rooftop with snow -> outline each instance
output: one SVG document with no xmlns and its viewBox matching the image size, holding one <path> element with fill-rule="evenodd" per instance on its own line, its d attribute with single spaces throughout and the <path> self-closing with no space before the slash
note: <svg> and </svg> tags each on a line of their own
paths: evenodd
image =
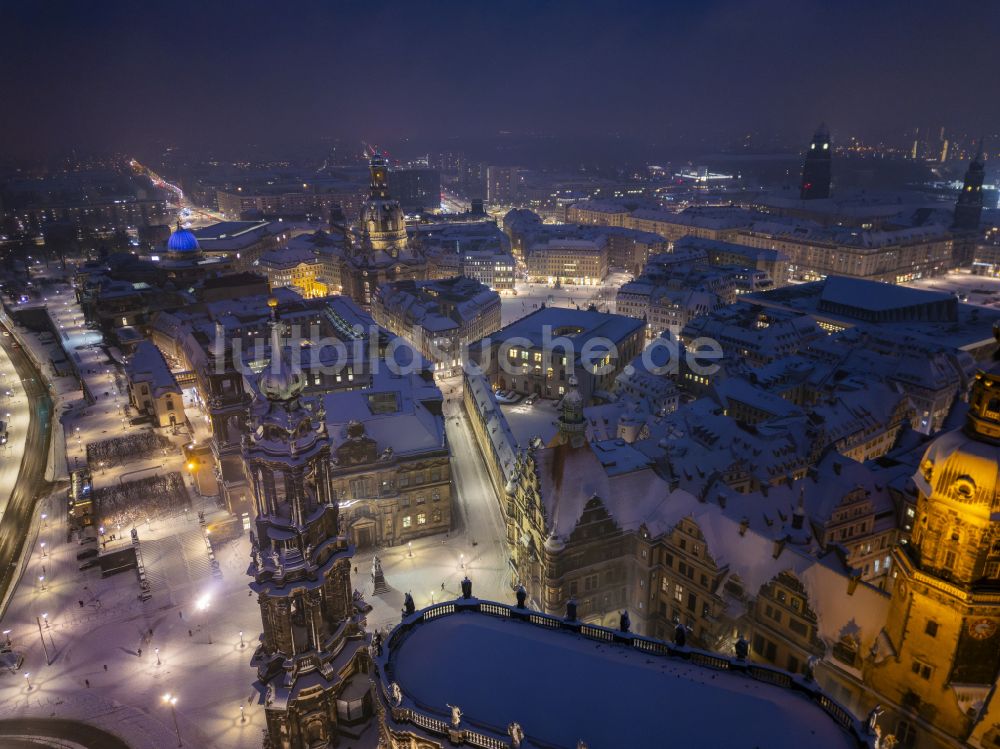
<svg viewBox="0 0 1000 749">
<path fill-rule="evenodd" d="M 674 645 L 624 632 L 545 615 L 528 609 L 462 597 L 409 615 L 387 638 L 376 661 L 378 695 L 387 707 L 386 722 L 393 731 L 441 737 L 461 732 L 466 743 L 478 746 L 509 746 L 513 722 L 524 732 L 522 747 L 576 748 L 581 740 L 590 749 L 663 746 L 789 749 L 806 745 L 818 749 L 872 746 L 862 724 L 805 678 L 743 660 Z"/>
</svg>

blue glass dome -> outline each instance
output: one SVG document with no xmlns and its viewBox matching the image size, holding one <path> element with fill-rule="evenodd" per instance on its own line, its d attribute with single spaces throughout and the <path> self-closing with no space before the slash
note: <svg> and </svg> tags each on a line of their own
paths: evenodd
<svg viewBox="0 0 1000 749">
<path fill-rule="evenodd" d="M 191 231 L 178 226 L 171 234 L 167 243 L 167 249 L 176 252 L 184 252 L 197 251 L 199 247 L 197 239 Z"/>
</svg>

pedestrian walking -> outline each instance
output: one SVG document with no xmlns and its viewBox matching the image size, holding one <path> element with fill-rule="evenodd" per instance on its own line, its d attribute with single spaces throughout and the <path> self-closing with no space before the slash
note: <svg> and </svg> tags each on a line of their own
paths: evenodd
<svg viewBox="0 0 1000 749">
<path fill-rule="evenodd" d="M 85 679 L 85 684 L 88 689 L 90 686 L 90 684 L 89 679 Z"/>
<path fill-rule="evenodd" d="M 108 671 L 108 665 L 106 664 L 105 663 L 103 667 L 105 671 Z"/>
<path fill-rule="evenodd" d="M 138 656 L 141 657 L 142 653 L 142 649 L 140 647 L 137 651 Z"/>
<path fill-rule="evenodd" d="M 189 637 L 193 637 L 193 632 L 190 628 L 188 631 L 189 635 Z"/>
</svg>

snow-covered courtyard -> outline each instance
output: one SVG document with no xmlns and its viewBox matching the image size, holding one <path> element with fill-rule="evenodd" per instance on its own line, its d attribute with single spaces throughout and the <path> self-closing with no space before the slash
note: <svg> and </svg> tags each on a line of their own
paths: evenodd
<svg viewBox="0 0 1000 749">
<path fill-rule="evenodd" d="M 502 295 L 502 325 L 507 325 L 536 310 L 542 305 L 572 308 L 578 307 L 584 308 L 593 303 L 602 311 L 616 312 L 615 300 L 618 288 L 630 278 L 626 273 L 613 273 L 607 277 L 601 286 L 579 286 L 565 285 L 560 288 L 539 284 L 518 281 L 515 286 L 516 295 Z"/>
</svg>

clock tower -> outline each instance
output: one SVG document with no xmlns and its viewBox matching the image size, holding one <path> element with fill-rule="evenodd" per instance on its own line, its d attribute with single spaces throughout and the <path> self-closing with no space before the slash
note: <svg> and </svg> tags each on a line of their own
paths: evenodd
<svg viewBox="0 0 1000 749">
<path fill-rule="evenodd" d="M 967 736 L 1000 671 L 1000 471 L 1000 374 L 978 373 L 971 389 L 966 427 L 942 434 L 929 445 L 914 480 L 918 496 L 912 541 L 897 548 L 893 554 L 890 610 L 884 633 L 887 646 L 871 666 L 870 681 L 877 691 L 901 707 L 900 719 L 924 719 L 954 736 Z"/>
<path fill-rule="evenodd" d="M 829 131 L 824 123 L 818 128 L 805 154 L 801 179 L 800 196 L 801 200 L 826 199 L 830 197 L 831 190 L 832 168 L 831 140 Z"/>
</svg>

